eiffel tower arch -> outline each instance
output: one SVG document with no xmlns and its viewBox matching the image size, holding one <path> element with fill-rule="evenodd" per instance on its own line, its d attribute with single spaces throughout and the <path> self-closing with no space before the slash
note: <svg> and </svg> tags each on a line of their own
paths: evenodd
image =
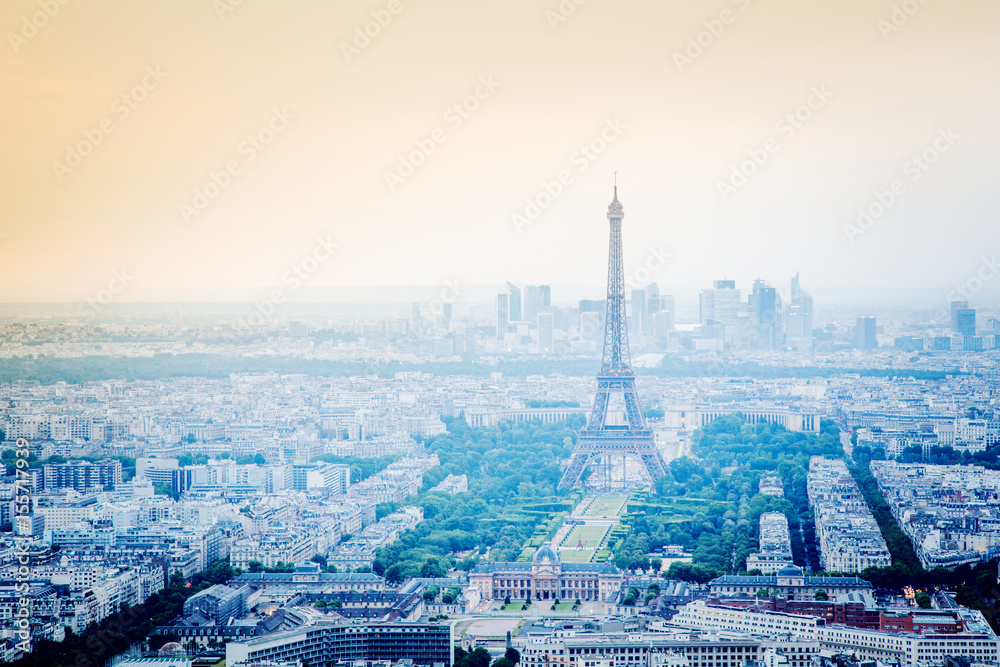
<svg viewBox="0 0 1000 667">
<path fill-rule="evenodd" d="M 580 483 L 584 470 L 598 459 L 610 460 L 613 456 L 630 457 L 637 460 L 654 482 L 666 474 L 664 463 L 655 446 L 651 429 L 646 426 L 635 387 L 635 374 L 631 364 L 625 307 L 625 294 L 621 229 L 624 215 L 615 184 L 613 200 L 607 209 L 610 228 L 606 321 L 602 365 L 597 377 L 598 385 L 593 408 L 586 426 L 580 431 L 577 445 L 559 485 L 560 489 L 574 486 Z M 614 396 L 621 396 L 625 415 L 624 424 L 608 424 L 609 404 Z"/>
</svg>

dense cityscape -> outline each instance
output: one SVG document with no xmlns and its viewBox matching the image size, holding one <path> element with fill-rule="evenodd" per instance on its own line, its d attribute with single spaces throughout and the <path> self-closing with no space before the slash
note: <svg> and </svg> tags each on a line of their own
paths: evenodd
<svg viewBox="0 0 1000 667">
<path fill-rule="evenodd" d="M 600 0 L 203 2 L 3 0 L 0 19 L 10 50 L 0 54 L 4 98 L 0 222 L 0 662 L 18 667 L 1000 667 L 1000 280 L 997 167 L 1000 144 L 1000 3 L 983 0 L 604 2 Z"/>
</svg>

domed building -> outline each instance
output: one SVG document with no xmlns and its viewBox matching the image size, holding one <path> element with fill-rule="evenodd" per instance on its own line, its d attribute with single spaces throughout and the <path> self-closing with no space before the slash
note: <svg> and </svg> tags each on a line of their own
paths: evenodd
<svg viewBox="0 0 1000 667">
<path fill-rule="evenodd" d="M 480 561 L 469 574 L 470 585 L 478 587 L 482 598 L 500 600 L 507 598 L 542 600 L 557 599 L 569 601 L 577 599 L 584 601 L 607 601 L 619 590 L 623 579 L 621 571 L 612 563 L 574 563 L 562 562 L 558 551 L 547 541 L 535 553 L 531 563 L 519 562 Z"/>
</svg>

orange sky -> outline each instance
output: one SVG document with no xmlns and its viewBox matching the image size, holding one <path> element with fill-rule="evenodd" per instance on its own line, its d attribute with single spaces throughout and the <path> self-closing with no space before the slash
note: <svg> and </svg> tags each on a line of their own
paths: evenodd
<svg viewBox="0 0 1000 667">
<path fill-rule="evenodd" d="M 625 208 L 626 273 L 633 272 L 657 251 L 671 256 L 652 276 L 663 292 L 694 290 L 725 274 L 747 286 L 757 276 L 782 284 L 798 269 L 805 288 L 916 285 L 944 289 L 970 276 L 1000 242 L 997 211 L 1000 99 L 1000 3 L 990 0 L 912 0 L 889 31 L 896 3 L 879 0 L 718 0 L 713 2 L 573 0 L 294 2 L 256 0 L 104 1 L 6 0 L 0 6 L 0 92 L 4 119 L 0 127 L 0 301 L 83 301 L 125 270 L 122 301 L 250 299 L 278 285 L 326 239 L 338 248 L 303 278 L 309 286 L 541 283 L 602 286 L 606 256 L 606 209 L 615 170 Z M 898 179 L 900 193 L 868 230 L 844 228 Z M 529 225 L 511 219 L 560 178 L 566 185 Z M 764 151 L 767 159 L 739 188 L 719 193 L 735 167 Z M 419 146 L 434 148 L 411 173 L 398 164 Z M 367 44 L 344 48 L 378 17 Z M 937 151 L 935 164 L 914 167 L 912 155 Z M 805 121 L 781 120 L 798 111 Z"/>
</svg>

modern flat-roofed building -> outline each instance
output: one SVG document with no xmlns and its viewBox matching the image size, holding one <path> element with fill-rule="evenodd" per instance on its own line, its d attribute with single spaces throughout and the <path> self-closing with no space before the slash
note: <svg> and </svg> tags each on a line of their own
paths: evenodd
<svg viewBox="0 0 1000 667">
<path fill-rule="evenodd" d="M 390 622 L 354 623 L 343 620 L 319 619 L 292 630 L 277 632 L 243 641 L 231 641 L 226 644 L 226 664 L 260 664 L 266 662 L 297 662 L 315 667 L 352 664 L 356 661 L 385 661 L 394 663 L 406 659 L 415 665 L 450 665 L 452 661 L 452 637 L 451 626 L 447 624 Z"/>
<path fill-rule="evenodd" d="M 102 490 L 113 491 L 122 481 L 122 469 L 120 460 L 106 459 L 95 463 L 88 461 L 71 461 L 59 464 L 45 464 L 43 468 L 43 485 L 46 490 L 52 490 L 70 488 L 82 493 L 91 490 Z"/>
</svg>

